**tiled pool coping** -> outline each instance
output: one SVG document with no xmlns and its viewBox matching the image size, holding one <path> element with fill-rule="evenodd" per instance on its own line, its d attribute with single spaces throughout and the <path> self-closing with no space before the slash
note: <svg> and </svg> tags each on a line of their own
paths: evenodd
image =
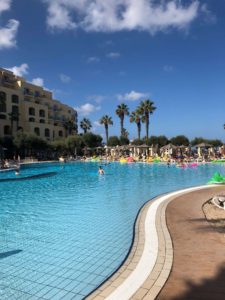
<svg viewBox="0 0 225 300">
<path fill-rule="evenodd" d="M 168 203 L 178 197 L 190 192 L 213 187 L 214 185 L 208 186 L 200 186 L 181 190 L 160 196 L 146 203 L 140 212 L 136 221 L 133 244 L 130 252 L 127 258 L 120 268 L 104 283 L 90 295 L 85 299 L 90 300 L 101 300 L 105 299 L 110 300 L 116 300 L 121 299 L 126 300 L 130 299 L 137 300 L 148 300 L 155 299 L 158 294 L 164 285 L 169 276 L 172 267 L 173 259 L 173 250 L 172 243 L 169 232 L 166 225 L 166 218 L 165 213 Z"/>
</svg>

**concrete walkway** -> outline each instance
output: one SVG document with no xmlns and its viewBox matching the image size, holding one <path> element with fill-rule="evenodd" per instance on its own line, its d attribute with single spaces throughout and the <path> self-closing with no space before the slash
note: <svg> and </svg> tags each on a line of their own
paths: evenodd
<svg viewBox="0 0 225 300">
<path fill-rule="evenodd" d="M 197 299 L 208 300 L 217 299 L 215 300 L 225 299 L 225 235 L 216 231 L 206 220 L 201 206 L 209 199 L 217 193 L 225 192 L 225 187 L 218 187 L 189 193 L 181 196 L 170 202 L 167 207 L 166 212 L 167 225 L 172 238 L 174 255 L 174 259 L 171 273 L 166 283 L 157 298 L 159 300 L 183 299 L 192 300 Z"/>
</svg>

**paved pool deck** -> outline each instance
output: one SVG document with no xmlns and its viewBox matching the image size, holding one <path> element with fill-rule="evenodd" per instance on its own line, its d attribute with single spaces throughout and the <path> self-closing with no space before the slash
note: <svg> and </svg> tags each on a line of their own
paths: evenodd
<svg viewBox="0 0 225 300">
<path fill-rule="evenodd" d="M 205 186 L 197 188 L 187 189 L 159 197 L 145 205 L 142 209 L 138 217 L 136 224 L 134 241 L 132 249 L 126 260 L 113 276 L 88 297 L 89 300 L 126 300 L 130 299 L 135 300 L 149 300 L 156 299 L 161 300 L 184 299 L 200 299 L 204 300 L 213 299 L 225 299 L 225 236 L 214 229 L 206 220 L 202 208 L 204 203 L 215 195 L 225 191 L 225 186 Z"/>
<path fill-rule="evenodd" d="M 189 193 L 175 199 L 168 204 L 166 211 L 166 216 L 167 226 L 172 237 L 174 257 L 171 273 L 165 285 L 157 298 L 159 300 L 184 299 L 199 300 L 215 299 L 219 300 L 225 299 L 225 234 L 217 231 L 206 219 L 202 207 L 205 202 L 217 193 L 225 192 L 225 187 L 216 187 L 218 188 L 207 189 Z"/>
</svg>

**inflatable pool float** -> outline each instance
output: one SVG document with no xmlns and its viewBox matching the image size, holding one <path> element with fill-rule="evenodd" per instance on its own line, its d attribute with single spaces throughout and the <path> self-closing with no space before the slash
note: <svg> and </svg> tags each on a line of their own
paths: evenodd
<svg viewBox="0 0 225 300">
<path fill-rule="evenodd" d="M 214 160 L 211 162 L 216 163 L 225 163 L 225 159 L 221 159 L 217 160 Z"/>
<path fill-rule="evenodd" d="M 153 161 L 154 163 L 158 163 L 162 161 L 159 159 L 154 159 Z"/>
<path fill-rule="evenodd" d="M 127 162 L 131 163 L 135 162 L 134 161 L 133 157 L 128 157 L 127 160 Z"/>
<path fill-rule="evenodd" d="M 147 160 L 147 162 L 152 163 L 154 161 L 152 157 L 149 157 Z"/>
<path fill-rule="evenodd" d="M 213 176 L 208 183 L 209 184 L 225 184 L 225 176 L 223 176 L 218 172 L 216 172 Z"/>
<path fill-rule="evenodd" d="M 189 166 L 187 167 L 197 167 L 198 165 L 198 163 L 192 163 L 187 165 Z"/>
<path fill-rule="evenodd" d="M 127 159 L 123 158 L 121 158 L 120 161 L 120 163 L 127 163 Z"/>
</svg>

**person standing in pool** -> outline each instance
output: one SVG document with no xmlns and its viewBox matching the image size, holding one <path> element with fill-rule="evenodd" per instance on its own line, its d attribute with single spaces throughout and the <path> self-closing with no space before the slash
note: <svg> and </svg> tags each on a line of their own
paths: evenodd
<svg viewBox="0 0 225 300">
<path fill-rule="evenodd" d="M 104 175 L 105 174 L 104 170 L 100 165 L 98 172 L 100 175 Z"/>
</svg>

